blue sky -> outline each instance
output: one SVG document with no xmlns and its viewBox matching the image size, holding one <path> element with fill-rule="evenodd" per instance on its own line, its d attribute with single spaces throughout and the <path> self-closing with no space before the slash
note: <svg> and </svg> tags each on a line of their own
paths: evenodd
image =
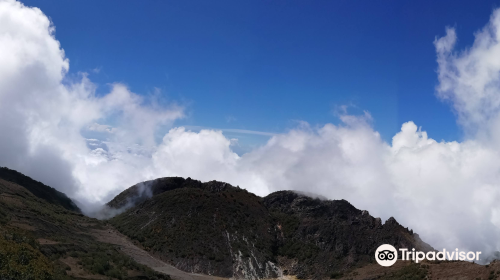
<svg viewBox="0 0 500 280">
<path fill-rule="evenodd" d="M 131 185 L 155 178 L 173 176 L 189 177 L 204 181 L 218 180 L 242 187 L 261 196 L 283 189 L 314 193 L 332 199 L 343 199 L 383 220 L 393 216 L 436 248 L 460 248 L 487 253 L 500 250 L 500 108 L 500 10 L 495 2 L 415 1 L 260 1 L 47 1 L 25 2 L 41 9 L 43 13 L 9 0 L 0 2 L 0 132 L 0 165 L 14 169 L 68 194 L 89 213 Z M 356 122 L 340 127 L 326 124 L 340 122 L 335 110 L 349 104 L 349 113 L 358 115 L 368 110 L 373 118 L 373 128 Z M 82 76 L 83 71 L 97 87 L 97 97 Z M 159 91 L 167 106 L 159 109 L 154 98 Z M 156 129 L 159 124 L 167 126 L 173 123 L 177 127 L 167 132 Z M 385 141 L 395 140 L 390 146 L 380 141 L 374 131 L 379 131 Z M 57 27 L 53 38 L 46 14 Z M 436 98 L 436 86 L 440 96 L 449 98 L 451 105 Z M 297 121 L 306 121 L 319 129 L 308 129 Z M 66 52 L 63 56 L 57 38 Z M 175 101 L 182 106 L 168 106 Z M 417 125 L 429 133 L 419 132 Z"/>
<path fill-rule="evenodd" d="M 369 111 L 374 119 L 373 126 L 387 142 L 399 131 L 402 123 L 412 120 L 436 140 L 462 140 L 462 134 L 450 107 L 435 97 L 437 63 L 433 42 L 436 36 L 444 36 L 446 26 L 455 27 L 459 38 L 457 48 L 462 49 L 473 42 L 473 33 L 486 24 L 493 9 L 498 6 L 498 2 L 479 1 L 313 1 L 160 1 L 23 1 L 27 6 L 38 6 L 56 25 L 56 35 L 70 60 L 70 75 L 86 71 L 101 93 L 109 92 L 109 83 L 122 82 L 129 86 L 132 91 L 139 94 L 151 94 L 158 88 L 166 99 L 187 106 L 188 117 L 175 124 L 195 128 L 204 127 L 227 129 L 239 129 L 279 133 L 295 126 L 298 119 L 314 125 L 339 122 L 334 109 L 342 105 L 352 105 L 349 112 L 358 115 L 364 110 Z M 265 142 L 269 136 L 245 134 L 226 131 L 226 136 L 239 138 L 241 143 L 253 145 Z"/>
</svg>

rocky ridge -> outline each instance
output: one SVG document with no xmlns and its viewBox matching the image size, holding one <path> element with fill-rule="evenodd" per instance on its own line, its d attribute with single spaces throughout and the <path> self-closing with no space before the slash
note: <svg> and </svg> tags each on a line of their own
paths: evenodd
<svg viewBox="0 0 500 280">
<path fill-rule="evenodd" d="M 320 200 L 290 191 L 275 192 L 263 198 L 226 183 L 214 181 L 203 183 L 196 180 L 172 177 L 154 180 L 135 185 L 120 194 L 107 205 L 113 208 L 130 207 L 127 211 L 109 220 L 118 230 L 141 244 L 154 255 L 184 271 L 227 277 L 251 279 L 272 278 L 288 274 L 303 278 L 323 278 L 374 262 L 374 252 L 380 244 L 391 244 L 398 248 L 403 247 L 426 251 L 433 249 L 422 241 L 416 233 L 402 226 L 393 217 L 384 223 L 380 219 L 370 216 L 368 212 L 357 209 L 345 200 Z"/>
</svg>

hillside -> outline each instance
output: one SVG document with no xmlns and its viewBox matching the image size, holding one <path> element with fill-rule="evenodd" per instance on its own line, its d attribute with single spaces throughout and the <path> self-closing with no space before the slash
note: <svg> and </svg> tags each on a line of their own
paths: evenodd
<svg viewBox="0 0 500 280">
<path fill-rule="evenodd" d="M 219 182 L 202 183 L 191 179 L 173 178 L 164 178 L 157 181 L 150 182 L 153 198 L 142 201 L 143 196 L 139 195 L 139 204 L 109 221 L 115 227 L 130 238 L 137 240 L 147 249 L 163 260 L 173 264 L 181 270 L 226 277 L 255 278 L 272 278 L 279 275 L 275 264 L 275 232 L 268 230 L 274 219 L 267 210 L 260 197 L 241 189 Z M 107 204 L 123 206 L 138 194 L 138 189 L 135 185 Z"/>
<path fill-rule="evenodd" d="M 121 232 L 135 240 L 156 256 L 182 270 L 219 276 L 252 279 L 274 277 L 285 274 L 295 275 L 300 278 L 327 278 L 374 262 L 373 255 L 379 244 L 388 243 L 398 247 L 413 247 L 423 251 L 432 250 L 430 246 L 421 241 L 418 235 L 400 225 L 392 217 L 384 224 L 364 211 L 359 210 L 344 200 L 323 200 L 315 199 L 289 191 L 277 192 L 262 198 L 237 187 L 214 181 L 203 183 L 198 180 L 178 178 L 163 178 L 138 184 L 126 190 L 107 204 L 114 209 L 131 207 L 109 221 Z"/>
<path fill-rule="evenodd" d="M 280 191 L 262 198 L 237 187 L 214 181 L 205 183 L 176 177 L 159 179 L 138 184 L 124 191 L 109 203 L 110 207 L 127 211 L 106 222 L 90 218 L 38 197 L 21 185 L 0 178 L 0 280 L 42 279 L 67 280 L 73 279 L 148 280 L 170 279 L 183 280 L 273 279 L 294 280 L 298 278 L 313 279 L 476 279 L 498 279 L 500 275 L 500 262 L 495 261 L 485 266 L 461 261 L 439 261 L 418 263 L 399 261 L 390 268 L 380 267 L 372 258 L 375 248 L 382 243 L 389 243 L 399 247 L 414 247 L 420 250 L 432 250 L 430 246 L 421 241 L 417 234 L 403 227 L 392 218 L 382 224 L 380 219 L 370 216 L 368 212 L 357 209 L 345 200 L 320 200 L 290 191 Z"/>
<path fill-rule="evenodd" d="M 94 231 L 105 228 L 105 223 L 64 208 L 57 203 L 51 203 L 35 195 L 19 183 L 28 182 L 31 189 L 35 184 L 27 177 L 13 173 L 17 179 L 22 178 L 17 184 L 0 178 L 0 279 L 4 280 L 73 279 L 127 279 L 131 280 L 144 279 L 170 279 L 167 275 L 160 274 L 143 265 L 139 264 L 121 251 L 119 246 L 97 241 Z M 38 194 L 43 197 L 51 197 L 51 189 L 43 188 L 38 190 Z M 42 191 L 49 190 L 47 196 Z"/>
<path fill-rule="evenodd" d="M 279 266 L 285 269 L 287 273 L 301 277 L 307 277 L 320 278 L 333 273 L 340 273 L 351 268 L 374 262 L 374 254 L 377 247 L 382 244 L 391 244 L 398 248 L 414 248 L 426 252 L 434 249 L 430 246 L 423 242 L 416 233 L 403 227 L 392 217 L 383 224 L 380 219 L 370 216 L 368 212 L 357 209 L 345 200 L 325 200 L 315 199 L 289 191 L 278 191 L 263 198 L 264 204 L 274 218 L 275 226 L 279 231 L 278 246 Z"/>
<path fill-rule="evenodd" d="M 44 200 L 52 204 L 59 205 L 65 208 L 65 209 L 77 212 L 82 212 L 80 210 L 71 199 L 67 197 L 64 193 L 60 192 L 55 189 L 33 179 L 25 175 L 14 170 L 9 169 L 5 167 L 0 167 L 0 179 L 12 182 L 22 186 L 32 193 L 34 195 L 39 198 Z"/>
</svg>

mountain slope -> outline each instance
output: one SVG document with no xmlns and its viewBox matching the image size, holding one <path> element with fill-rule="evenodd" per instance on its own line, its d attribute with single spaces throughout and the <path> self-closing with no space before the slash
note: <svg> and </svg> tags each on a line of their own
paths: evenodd
<svg viewBox="0 0 500 280">
<path fill-rule="evenodd" d="M 290 191 L 278 191 L 263 198 L 264 204 L 275 218 L 276 226 L 280 233 L 278 254 L 280 258 L 279 264 L 289 274 L 306 277 L 318 278 L 373 262 L 376 248 L 382 244 L 391 244 L 398 248 L 416 248 L 417 250 L 428 251 L 433 249 L 429 245 L 421 241 L 417 234 L 403 227 L 392 217 L 383 225 L 380 219 L 370 216 L 368 212 L 357 209 L 345 200 L 325 200 L 315 199 Z"/>
<path fill-rule="evenodd" d="M 54 204 L 59 205 L 69 210 L 74 211 L 80 213 L 80 209 L 76 206 L 74 202 L 63 193 L 58 191 L 57 190 L 42 183 L 34 180 L 27 176 L 14 170 L 9 169 L 5 167 L 0 167 L 0 179 L 12 182 L 22 186 L 28 190 L 34 195 L 39 198 L 43 199 L 48 202 Z"/>
<path fill-rule="evenodd" d="M 421 241 L 418 235 L 400 225 L 392 217 L 384 224 L 364 211 L 359 210 L 344 200 L 332 201 L 315 199 L 289 191 L 276 192 L 263 198 L 225 183 L 213 181 L 205 183 L 176 177 L 159 179 L 139 184 L 127 189 L 110 202 L 108 206 L 115 208 L 131 207 L 135 200 L 136 205 L 109 221 L 124 234 L 136 240 L 148 250 L 163 260 L 185 271 L 229 277 L 252 279 L 275 277 L 284 274 L 296 275 L 301 278 L 322 278 L 373 262 L 375 249 L 381 244 L 387 243 L 398 247 L 409 247 L 425 251 L 433 249 Z"/>
<path fill-rule="evenodd" d="M 230 279 L 182 272 L 168 264 L 172 264 L 185 271 L 230 276 L 239 279 L 269 278 L 289 274 L 281 279 L 292 280 L 296 278 L 321 279 L 452 279 L 496 279 L 500 270 L 500 262 L 493 262 L 485 266 L 461 261 L 438 261 L 418 263 L 399 261 L 392 267 L 382 267 L 372 261 L 373 252 L 380 243 L 389 243 L 399 247 L 414 247 L 423 251 L 432 249 L 410 230 L 403 227 L 391 218 L 385 224 L 341 199 L 332 201 L 315 199 L 289 191 L 280 191 L 261 198 L 231 185 L 214 181 L 206 183 L 183 178 L 164 178 L 137 185 L 125 191 L 109 204 L 121 207 L 133 207 L 110 221 L 136 241 L 126 238 L 108 223 L 90 218 L 37 197 L 21 185 L 0 179 L 0 279 L 76 279 L 149 280 L 170 278 L 154 271 L 170 274 L 176 280 L 225 280 Z M 134 208 L 133 202 L 139 202 Z"/>
<path fill-rule="evenodd" d="M 214 181 L 205 183 L 189 179 L 175 178 L 165 178 L 150 183 L 152 194 L 157 193 L 152 198 L 143 201 L 124 213 L 110 220 L 113 225 L 124 234 L 138 241 L 157 256 L 185 271 L 228 277 L 245 278 L 272 278 L 278 276 L 279 272 L 273 263 L 275 251 L 274 232 L 270 231 L 270 226 L 273 222 L 272 217 L 262 203 L 261 198 L 244 190 L 233 187 L 228 184 Z M 108 205 L 126 205 L 125 201 L 130 201 L 134 199 L 125 195 L 137 195 L 136 186 L 111 201 Z"/>
<path fill-rule="evenodd" d="M 86 278 L 99 279 L 127 279 L 131 280 L 144 279 L 169 279 L 168 275 L 161 275 L 144 266 L 137 263 L 127 256 L 123 254 L 117 246 L 100 242 L 95 237 L 93 231 L 106 227 L 103 222 L 66 209 L 60 205 L 51 203 L 36 196 L 26 188 L 18 184 L 0 179 L 0 279 L 10 280 L 35 279 L 82 279 Z"/>
</svg>

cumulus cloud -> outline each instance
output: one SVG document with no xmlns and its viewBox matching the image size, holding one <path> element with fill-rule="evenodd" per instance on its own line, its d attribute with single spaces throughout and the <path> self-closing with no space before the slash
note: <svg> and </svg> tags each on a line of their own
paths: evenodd
<svg viewBox="0 0 500 280">
<path fill-rule="evenodd" d="M 226 138 L 220 130 L 204 129 L 196 133 L 182 127 L 172 127 L 158 144 L 153 136 L 160 125 L 172 125 L 175 120 L 183 117 L 183 108 L 178 106 L 159 106 L 156 100 L 133 93 L 122 84 L 114 84 L 107 95 L 95 96 L 95 87 L 84 73 L 77 81 L 66 78 L 69 62 L 54 35 L 55 29 L 49 20 L 39 9 L 26 7 L 12 0 L 0 0 L 0 141 L 0 165 L 16 169 L 69 194 L 87 208 L 106 202 L 120 191 L 138 182 L 165 176 L 191 177 L 205 181 L 216 179 L 240 186 L 261 195 L 284 189 L 313 193 L 332 199 L 346 199 L 356 206 L 384 219 L 394 216 L 399 222 L 417 231 L 422 238 L 438 249 L 482 250 L 485 254 L 500 249 L 500 151 L 498 144 L 500 139 L 500 45 L 499 40 L 500 10 L 494 11 L 489 23 L 477 33 L 474 44 L 465 51 L 455 52 L 457 34 L 453 28 L 447 28 L 445 36 L 435 40 L 439 83 L 436 89 L 438 97 L 450 103 L 457 115 L 458 122 L 468 134 L 463 142 L 437 142 L 411 121 L 405 123 L 389 144 L 371 126 L 371 117 L 367 111 L 361 116 L 349 115 L 345 108 L 339 112 L 340 125 L 327 124 L 319 127 L 301 121 L 296 128 L 281 134 L 269 134 L 270 139 L 266 144 L 240 156 L 233 151 L 238 140 Z"/>
<path fill-rule="evenodd" d="M 147 98 L 131 92 L 123 84 L 113 84 L 109 93 L 101 97 L 96 96 L 95 87 L 84 73 L 76 81 L 65 78 L 70 66 L 59 43 L 54 37 L 55 28 L 48 18 L 38 9 L 26 7 L 17 1 L 3 0 L 0 5 L 0 132 L 0 165 L 16 169 L 75 197 L 81 201 L 97 201 L 122 183 L 127 183 L 127 168 L 133 169 L 141 162 L 132 160 L 132 165 L 119 158 L 133 157 L 137 149 L 133 145 L 138 143 L 146 147 L 155 145 L 154 132 L 158 126 L 171 124 L 174 120 L 183 117 L 183 110 L 180 106 L 161 107 Z M 108 151 L 90 149 L 87 141 L 82 135 L 87 130 L 114 132 L 107 140 L 121 145 L 110 144 Z M 106 166 L 125 165 L 120 169 L 113 172 L 114 179 L 99 175 Z M 104 155 L 118 149 L 126 154 L 118 157 Z"/>
<path fill-rule="evenodd" d="M 437 54 L 439 84 L 436 89 L 438 98 L 449 101 L 456 113 L 459 123 L 468 134 L 464 142 L 438 142 L 428 136 L 426 132 L 410 121 L 402 125 L 401 131 L 394 136 L 391 143 L 384 142 L 372 127 L 370 114 L 366 112 L 360 116 L 350 116 L 344 106 L 338 113 L 343 124 L 339 125 L 327 124 L 321 127 L 312 127 L 304 121 L 289 132 L 273 136 L 265 145 L 239 157 L 231 151 L 230 141 L 217 131 L 203 131 L 196 133 L 177 128 L 168 132 L 158 150 L 154 151 L 155 166 L 160 172 L 168 170 L 168 174 L 198 178 L 203 180 L 218 179 L 242 186 L 261 195 L 283 189 L 290 189 L 315 193 L 333 199 L 346 199 L 356 206 L 384 219 L 394 216 L 403 224 L 419 232 L 423 238 L 437 248 L 469 250 L 482 250 L 485 255 L 500 248 L 500 207 L 497 202 L 500 198 L 500 148 L 497 143 L 500 138 L 500 45 L 499 40 L 500 10 L 496 10 L 485 28 L 478 32 L 473 47 L 457 53 L 454 49 L 457 38 L 455 30 L 447 27 L 445 36 L 434 41 Z"/>
<path fill-rule="evenodd" d="M 500 106 L 500 78 L 499 74 L 500 68 L 500 46 L 499 42 L 500 36 L 500 10 L 496 9 L 493 13 L 488 24 L 475 34 L 475 40 L 471 48 L 458 52 L 454 52 L 457 36 L 454 28 L 446 28 L 446 36 L 435 40 L 437 56 L 439 84 L 437 90 L 439 98 L 450 101 L 457 114 L 459 123 L 464 127 L 469 137 L 482 138 L 486 140 L 498 139 L 500 132 L 498 128 L 500 124 L 499 114 Z"/>
</svg>

